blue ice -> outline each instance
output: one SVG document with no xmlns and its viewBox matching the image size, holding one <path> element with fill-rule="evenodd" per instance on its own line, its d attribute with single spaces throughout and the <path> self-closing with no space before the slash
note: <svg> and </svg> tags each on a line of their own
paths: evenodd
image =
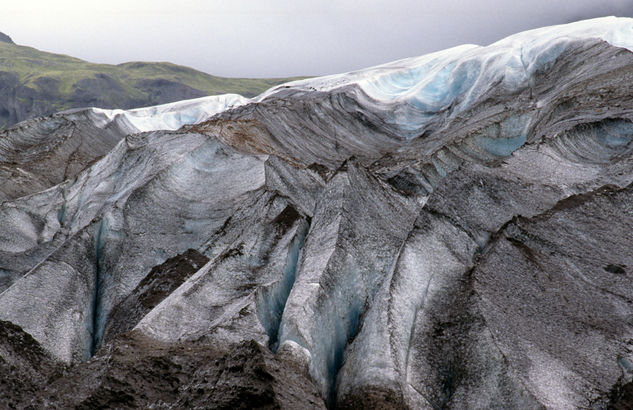
<svg viewBox="0 0 633 410">
<path fill-rule="evenodd" d="M 610 148 L 619 148 L 628 145 L 633 139 L 633 123 L 626 121 L 610 121 L 598 129 L 597 136 L 600 142 Z"/>
<path fill-rule="evenodd" d="M 493 138 L 482 136 L 475 137 L 478 145 L 491 154 L 496 156 L 503 157 L 508 156 L 525 144 L 526 140 L 526 135 L 519 135 L 519 136 L 508 138 Z"/>
</svg>

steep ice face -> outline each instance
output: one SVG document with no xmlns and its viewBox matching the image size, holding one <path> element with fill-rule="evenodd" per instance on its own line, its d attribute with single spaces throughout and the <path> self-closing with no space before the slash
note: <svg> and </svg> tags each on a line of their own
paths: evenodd
<svg viewBox="0 0 633 410">
<path fill-rule="evenodd" d="M 233 94 L 228 94 L 183 101 L 151 107 L 128 110 L 107 110 L 96 108 L 86 108 L 70 110 L 18 124 L 0 134 L 0 201 L 22 197 L 49 188 L 75 176 L 83 170 L 88 164 L 110 152 L 125 135 L 146 131 L 165 130 L 175 130 L 185 125 L 196 124 L 219 112 L 246 103 L 249 99 Z"/>
<path fill-rule="evenodd" d="M 93 112 L 99 116 L 98 124 L 104 127 L 114 121 L 121 123 L 131 129 L 131 132 L 141 132 L 159 130 L 175 130 L 185 125 L 196 124 L 207 119 L 217 113 L 246 103 L 251 100 L 236 94 L 224 94 L 222 95 L 210 96 L 149 107 L 126 110 L 108 110 L 96 108 L 92 108 Z"/>
<path fill-rule="evenodd" d="M 542 28 L 519 33 L 485 47 L 474 45 L 464 45 L 418 57 L 405 59 L 363 70 L 342 74 L 288 83 L 274 88 L 258 97 L 259 102 L 283 88 L 293 88 L 323 91 L 331 91 L 344 86 L 357 85 L 368 95 L 379 103 L 388 105 L 393 112 L 389 121 L 405 130 L 419 130 L 440 111 L 449 110 L 455 115 L 466 110 L 493 87 L 505 89 L 509 94 L 528 87 L 533 76 L 540 70 L 545 70 L 574 41 L 593 39 L 602 40 L 612 45 L 633 51 L 633 20 L 627 18 L 605 17 L 563 25 Z M 412 133 L 409 138 L 417 135 Z"/>
<path fill-rule="evenodd" d="M 485 47 L 471 44 L 467 44 L 418 57 L 408 58 L 357 71 L 291 82 L 274 87 L 260 95 L 256 100 L 261 100 L 281 89 L 291 87 L 328 91 L 354 83 L 360 84 L 366 92 L 381 100 L 398 98 L 407 95 L 416 95 L 420 98 L 444 97 L 448 95 L 456 96 L 460 90 L 464 91 L 464 80 L 478 71 L 483 72 L 483 67 L 492 72 L 506 72 L 512 80 L 516 80 L 514 70 L 526 71 L 531 74 L 545 63 L 552 60 L 563 50 L 565 45 L 576 40 L 599 39 L 612 45 L 633 51 L 633 20 L 629 18 L 604 17 L 567 24 L 545 27 L 515 34 Z"/>
<path fill-rule="evenodd" d="M 486 47 L 472 46 L 462 46 L 412 59 L 403 60 L 397 64 L 391 64 L 374 69 L 357 81 L 360 86 L 370 97 L 382 102 L 397 104 L 398 108 L 392 121 L 411 129 L 419 129 L 431 117 L 442 110 L 451 109 L 455 112 L 464 111 L 493 86 L 500 86 L 510 94 L 530 85 L 530 80 L 538 70 L 544 70 L 574 41 L 588 39 L 601 39 L 615 46 L 633 50 L 633 20 L 621 18 L 608 17 L 533 30 L 514 35 Z"/>
</svg>

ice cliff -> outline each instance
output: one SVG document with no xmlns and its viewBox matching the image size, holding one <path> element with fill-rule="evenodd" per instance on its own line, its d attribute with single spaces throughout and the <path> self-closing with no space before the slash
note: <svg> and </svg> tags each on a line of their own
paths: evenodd
<svg viewBox="0 0 633 410">
<path fill-rule="evenodd" d="M 633 377 L 633 212 L 633 19 L 610 17 L 522 32 L 485 47 L 468 45 L 350 73 L 293 82 L 275 87 L 254 99 L 224 95 L 134 110 L 79 109 L 24 122 L 0 133 L 0 318 L 30 334 L 55 363 L 76 365 L 21 404 L 180 406 L 231 402 L 234 407 L 265 396 L 281 407 L 394 408 L 604 408 L 623 399 Z M 141 385 L 129 364 L 130 357 L 140 357 L 140 371 L 178 379 L 171 396 L 157 387 Z M 178 369 L 198 363 L 187 351 L 208 359 L 191 375 Z M 244 370 L 232 379 L 205 366 Z M 118 374 L 118 397 L 108 376 Z M 84 382 L 82 374 L 90 374 L 97 382 Z M 261 386 L 251 397 L 248 385 Z"/>
</svg>

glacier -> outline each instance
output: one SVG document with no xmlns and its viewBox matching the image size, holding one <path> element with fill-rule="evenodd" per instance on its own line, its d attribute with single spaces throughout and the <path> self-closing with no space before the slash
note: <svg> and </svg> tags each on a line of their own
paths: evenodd
<svg viewBox="0 0 633 410">
<path fill-rule="evenodd" d="M 185 125 L 195 124 L 203 121 L 217 113 L 247 103 L 249 99 L 236 94 L 224 94 L 222 95 L 203 97 L 149 107 L 126 110 L 117 109 L 111 110 L 92 108 L 91 110 L 95 115 L 105 117 L 94 122 L 100 127 L 104 128 L 113 122 L 123 123 L 129 129 L 128 133 L 142 132 L 160 130 L 176 130 Z"/>
<path fill-rule="evenodd" d="M 41 349 L 32 354 L 61 371 L 47 375 L 53 381 L 18 405 L 185 407 L 224 403 L 233 408 L 254 398 L 272 400 L 281 408 L 607 408 L 625 397 L 633 379 L 633 302 L 631 238 L 633 195 L 633 19 L 608 17 L 519 33 L 487 46 L 467 45 L 348 73 L 301 80 L 277 86 L 252 99 L 227 94 L 132 110 L 76 109 L 24 122 L 0 133 L 0 329 L 27 333 Z M 3 356 L 4 333 L 0 332 L 0 357 L 30 375 L 29 358 Z M 161 375 L 153 386 L 140 383 L 135 371 Z"/>
</svg>

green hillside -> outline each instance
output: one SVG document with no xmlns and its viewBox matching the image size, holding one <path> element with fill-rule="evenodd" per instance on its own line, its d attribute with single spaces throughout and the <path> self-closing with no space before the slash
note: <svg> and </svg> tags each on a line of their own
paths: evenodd
<svg viewBox="0 0 633 410">
<path fill-rule="evenodd" d="M 254 96 L 275 85 L 296 79 L 292 78 L 258 79 L 217 77 L 186 67 L 164 62 L 157 63 L 133 62 L 116 65 L 92 63 L 68 56 L 40 51 L 33 48 L 0 41 L 0 128 L 30 118 L 76 107 L 95 106 L 103 108 L 130 108 L 153 105 L 213 94 L 236 93 L 249 97 Z"/>
</svg>

